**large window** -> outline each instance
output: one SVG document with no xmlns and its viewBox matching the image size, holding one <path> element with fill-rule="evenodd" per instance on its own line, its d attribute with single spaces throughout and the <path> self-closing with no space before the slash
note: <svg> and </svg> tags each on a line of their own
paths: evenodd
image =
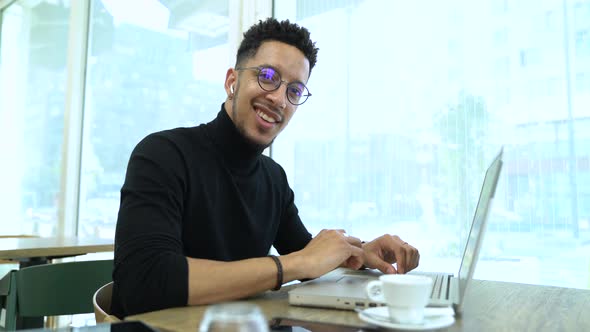
<svg viewBox="0 0 590 332">
<path fill-rule="evenodd" d="M 486 166 L 502 144 L 505 148 L 505 163 L 476 277 L 491 279 L 585 288 L 590 287 L 590 60 L 587 44 L 590 25 L 590 0 L 527 2 L 496 0 L 409 1 L 393 0 L 280 0 L 273 5 L 276 18 L 288 18 L 309 28 L 320 49 L 319 60 L 308 85 L 313 94 L 272 147 L 272 156 L 286 168 L 302 218 L 313 234 L 324 228 L 342 228 L 366 240 L 386 232 L 398 234 L 421 249 L 421 269 L 456 272 Z M 0 85 L 1 235 L 24 233 L 46 236 L 64 233 L 58 213 L 77 205 L 78 234 L 113 238 L 119 195 L 131 149 L 148 133 L 179 126 L 192 126 L 213 119 L 225 97 L 223 85 L 226 69 L 233 64 L 240 30 L 270 12 L 266 1 L 255 1 L 256 8 L 246 1 L 132 0 L 20 1 L 0 3 Z M 90 4 L 88 45 L 85 70 L 77 70 L 76 33 L 84 27 L 69 28 L 70 22 L 86 22 L 81 4 Z M 80 149 L 66 133 L 75 126 L 83 134 Z M 85 86 L 68 87 L 67 80 L 85 74 Z M 71 157 L 82 162 L 77 169 L 64 169 Z M 81 109 L 69 106 L 73 97 L 79 97 Z"/>
<path fill-rule="evenodd" d="M 131 151 L 140 140 L 151 132 L 182 126 L 194 126 L 213 119 L 225 97 L 223 86 L 226 70 L 231 66 L 228 41 L 229 19 L 227 1 L 201 1 L 198 5 L 185 1 L 143 1 L 141 12 L 129 2 L 115 0 L 92 1 L 89 41 L 80 200 L 79 235 L 113 238 L 119 205 L 120 189 L 123 183 L 127 164 Z"/>
<path fill-rule="evenodd" d="M 63 132 L 66 83 L 66 60 L 70 10 L 68 1 L 16 1 L 1 11 L 0 42 L 0 149 L 1 153 L 0 192 L 0 209 L 2 213 L 0 224 L 1 234 L 34 234 L 46 236 L 55 235 L 57 226 L 57 215 L 60 183 L 61 149 L 63 141 Z"/>
<path fill-rule="evenodd" d="M 505 163 L 476 276 L 481 278 L 584 288 L 589 287 L 590 251 L 590 167 L 590 97 L 583 80 L 590 66 L 590 59 L 580 55 L 582 33 L 571 29 L 574 11 L 578 22 L 590 22 L 590 12 L 579 10 L 590 1 L 569 2 L 564 21 L 563 0 L 545 1 L 542 6 L 493 0 L 411 1 L 346 0 L 326 2 L 295 0 L 274 2 L 277 18 L 288 18 L 308 27 L 320 50 L 318 63 L 307 84 L 314 96 L 298 110 L 290 125 L 273 144 L 272 156 L 286 168 L 303 221 L 314 233 L 323 228 L 346 228 L 349 233 L 368 240 L 385 232 L 399 235 L 419 248 L 421 253 L 421 269 L 456 272 L 487 165 L 503 144 L 505 148 Z M 545 25 L 548 12 L 553 13 L 555 24 Z M 564 43 L 564 32 L 568 32 L 568 43 Z"/>
<path fill-rule="evenodd" d="M 167 0 L 125 1 L 103 0 L 90 1 L 89 29 L 87 57 L 83 60 L 86 65 L 85 88 L 67 91 L 68 70 L 75 70 L 75 59 L 80 56 L 79 39 L 71 39 L 68 27 L 72 16 L 76 16 L 74 21 L 83 23 L 83 10 L 72 11 L 69 1 L 18 1 L 0 8 L 1 21 L 0 56 L 0 142 L 2 161 L 0 205 L 3 213 L 1 234 L 29 234 L 48 236 L 61 234 L 65 220 L 61 220 L 58 211 L 76 207 L 63 201 L 64 197 L 73 197 L 79 213 L 76 219 L 79 235 L 112 238 L 119 204 L 119 194 L 131 149 L 146 135 L 155 131 L 181 126 L 193 126 L 214 118 L 224 97 L 223 81 L 234 52 L 230 45 L 230 19 L 228 1 L 187 1 Z M 69 127 L 64 129 L 65 124 L 82 129 L 81 157 L 77 148 L 68 150 L 67 160 L 81 158 L 80 169 L 64 169 L 63 152 Z M 67 118 L 64 114 L 71 94 L 80 94 L 77 98 L 84 101 L 83 109 L 72 107 L 73 117 Z M 75 186 L 62 184 L 64 173 Z M 75 123 L 76 119 L 83 119 L 83 123 Z"/>
</svg>

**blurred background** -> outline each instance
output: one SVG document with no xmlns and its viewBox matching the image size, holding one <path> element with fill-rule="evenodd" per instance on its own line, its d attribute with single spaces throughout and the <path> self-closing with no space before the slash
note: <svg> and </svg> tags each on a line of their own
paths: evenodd
<svg viewBox="0 0 590 332">
<path fill-rule="evenodd" d="M 421 250 L 421 269 L 457 272 L 484 174 L 495 154 L 504 146 L 504 165 L 476 278 L 590 289 L 590 0 L 451 0 L 447 1 L 307 0 L 247 1 L 131 0 L 0 0 L 0 220 L 0 234 L 66 235 L 114 237 L 121 188 L 131 150 L 148 133 L 169 128 L 195 125 L 213 120 L 226 96 L 223 87 L 226 70 L 233 65 L 241 34 L 254 23 L 271 15 L 307 26 L 321 51 L 307 87 L 313 95 L 296 113 L 288 128 L 280 135 L 268 153 L 286 169 L 302 219 L 313 234 L 324 228 L 344 228 L 352 235 L 369 240 L 386 232 L 398 235 Z"/>
</svg>

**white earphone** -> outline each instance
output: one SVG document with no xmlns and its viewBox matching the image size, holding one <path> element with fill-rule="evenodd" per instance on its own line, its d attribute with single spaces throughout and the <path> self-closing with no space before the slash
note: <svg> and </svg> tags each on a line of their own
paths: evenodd
<svg viewBox="0 0 590 332">
<path fill-rule="evenodd" d="M 234 85 L 230 86 L 230 91 L 233 95 L 234 91 L 234 86 L 232 86 Z"/>
</svg>

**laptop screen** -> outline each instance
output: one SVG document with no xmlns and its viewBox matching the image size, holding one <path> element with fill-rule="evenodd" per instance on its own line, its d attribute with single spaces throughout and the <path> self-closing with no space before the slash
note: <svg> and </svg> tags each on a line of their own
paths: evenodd
<svg viewBox="0 0 590 332">
<path fill-rule="evenodd" d="M 491 202 L 495 194 L 495 190 L 502 165 L 502 157 L 503 151 L 502 148 L 487 170 L 478 202 L 474 215 L 474 219 L 466 243 L 463 258 L 459 270 L 459 293 L 462 297 L 467 286 L 467 280 L 471 279 L 475 270 L 476 261 L 473 260 L 474 257 L 478 257 L 480 248 L 481 248 L 488 214 L 491 206 Z"/>
</svg>

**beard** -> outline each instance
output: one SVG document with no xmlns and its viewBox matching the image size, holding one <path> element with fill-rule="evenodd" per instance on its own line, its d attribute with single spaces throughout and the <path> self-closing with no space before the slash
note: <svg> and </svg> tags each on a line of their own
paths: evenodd
<svg viewBox="0 0 590 332">
<path fill-rule="evenodd" d="M 232 115 L 235 120 L 234 124 L 237 130 L 252 149 L 262 151 L 270 146 L 276 138 L 275 136 L 270 142 L 266 144 L 262 144 L 255 141 L 250 137 L 248 135 L 246 131 L 244 122 L 239 120 L 237 109 L 237 95 L 238 87 L 232 101 Z"/>
</svg>

